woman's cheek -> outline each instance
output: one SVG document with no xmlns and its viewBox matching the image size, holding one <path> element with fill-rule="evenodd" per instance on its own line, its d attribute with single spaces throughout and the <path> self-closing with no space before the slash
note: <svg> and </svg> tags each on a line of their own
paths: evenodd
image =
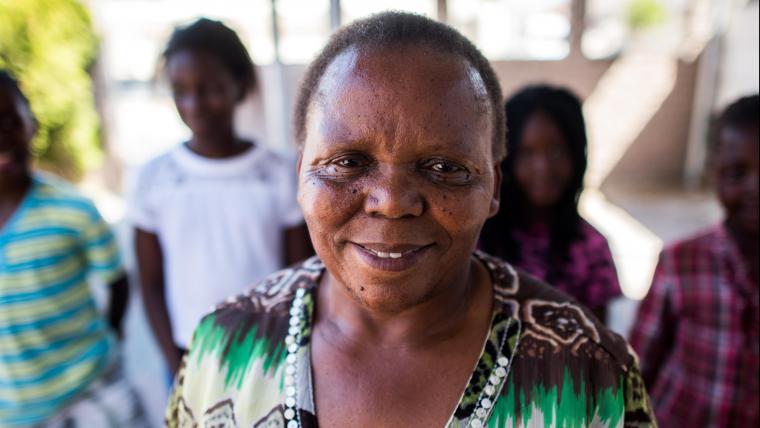
<svg viewBox="0 0 760 428">
<path fill-rule="evenodd" d="M 457 234 L 468 235 L 474 233 L 478 233 L 489 214 L 491 203 L 491 194 L 485 189 L 479 189 L 475 192 L 454 192 L 441 194 L 430 199 L 432 210 L 438 218 L 438 222 L 447 225 L 446 229 L 453 231 Z"/>
<path fill-rule="evenodd" d="M 332 225 L 344 223 L 352 216 L 360 204 L 360 190 L 358 185 L 349 183 L 336 183 L 318 178 L 310 177 L 302 181 L 299 187 L 298 199 L 306 219 L 326 225 Z"/>
</svg>

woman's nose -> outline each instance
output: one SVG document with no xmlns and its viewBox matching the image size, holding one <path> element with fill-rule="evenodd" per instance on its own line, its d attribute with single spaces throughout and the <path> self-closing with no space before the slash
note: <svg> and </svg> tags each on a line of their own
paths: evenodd
<svg viewBox="0 0 760 428">
<path fill-rule="evenodd" d="M 415 217 L 419 216 L 424 212 L 425 202 L 418 185 L 415 184 L 412 174 L 403 167 L 394 165 L 378 168 L 375 179 L 370 181 L 365 202 L 365 210 L 369 215 L 388 218 L 396 218 Z"/>
</svg>

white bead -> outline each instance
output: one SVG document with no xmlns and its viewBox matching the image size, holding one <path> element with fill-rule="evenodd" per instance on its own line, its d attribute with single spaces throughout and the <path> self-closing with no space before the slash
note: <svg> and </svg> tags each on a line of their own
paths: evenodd
<svg viewBox="0 0 760 428">
<path fill-rule="evenodd" d="M 487 409 L 491 408 L 492 404 L 492 401 L 488 398 L 484 398 L 481 400 L 481 404 L 482 408 Z"/>
<path fill-rule="evenodd" d="M 285 369 L 286 374 L 291 375 L 293 375 L 294 374 L 296 370 L 294 365 L 287 365 Z"/>
<path fill-rule="evenodd" d="M 286 358 L 286 362 L 290 364 L 294 364 L 296 361 L 296 355 L 292 354 L 288 354 Z"/>
<path fill-rule="evenodd" d="M 295 353 L 298 349 L 298 345 L 294 343 L 289 345 L 288 346 L 288 352 L 293 353 Z"/>
<path fill-rule="evenodd" d="M 507 358 L 503 356 L 501 357 L 499 357 L 497 361 L 497 364 L 501 366 L 507 366 L 509 362 L 508 358 Z"/>
<path fill-rule="evenodd" d="M 291 316 L 296 317 L 300 316 L 301 312 L 300 308 L 292 307 L 289 312 Z"/>
<path fill-rule="evenodd" d="M 298 422 L 295 420 L 290 420 L 287 425 L 287 428 L 298 428 L 299 426 Z"/>
<path fill-rule="evenodd" d="M 501 378 L 506 377 L 507 373 L 506 369 L 502 367 L 498 367 L 495 372 L 497 376 Z"/>
<path fill-rule="evenodd" d="M 302 298 L 303 297 L 305 293 L 305 289 L 302 288 L 298 288 L 296 291 L 296 295 L 298 298 Z"/>
<path fill-rule="evenodd" d="M 291 408 L 289 408 L 284 411 L 284 417 L 289 420 L 293 419 L 295 416 L 295 411 Z"/>
<path fill-rule="evenodd" d="M 479 418 L 485 418 L 487 414 L 487 410 L 486 410 L 482 408 L 477 408 L 475 412 L 476 416 Z"/>
<path fill-rule="evenodd" d="M 292 376 L 286 376 L 284 380 L 284 384 L 287 386 L 292 386 L 295 382 L 295 378 Z"/>
<path fill-rule="evenodd" d="M 285 342 L 288 345 L 295 343 L 295 339 L 294 337 L 289 335 L 289 336 L 286 337 Z"/>
<path fill-rule="evenodd" d="M 292 326 L 297 326 L 300 324 L 300 320 L 299 319 L 295 317 L 291 317 L 289 321 L 289 324 Z"/>
<path fill-rule="evenodd" d="M 294 301 L 293 303 L 294 307 L 299 308 L 303 305 L 303 300 L 299 297 L 297 297 Z"/>
<path fill-rule="evenodd" d="M 494 386 L 490 385 L 486 385 L 484 389 L 485 394 L 489 396 L 493 395 L 495 393 L 495 389 Z"/>
<path fill-rule="evenodd" d="M 482 421 L 481 421 L 478 419 L 474 419 L 470 421 L 470 426 L 474 428 L 481 428 L 482 426 Z"/>
<path fill-rule="evenodd" d="M 296 392 L 295 388 L 291 386 L 286 388 L 286 395 L 291 397 L 295 396 Z"/>
<path fill-rule="evenodd" d="M 500 383 L 500 378 L 494 374 L 492 374 L 489 378 L 489 382 L 494 385 L 496 385 Z"/>
<path fill-rule="evenodd" d="M 296 326 L 291 326 L 288 331 L 289 334 L 294 336 L 300 333 L 300 329 Z"/>
<path fill-rule="evenodd" d="M 289 407 L 293 407 L 296 405 L 296 401 L 295 398 L 289 397 L 286 400 L 286 406 Z"/>
</svg>

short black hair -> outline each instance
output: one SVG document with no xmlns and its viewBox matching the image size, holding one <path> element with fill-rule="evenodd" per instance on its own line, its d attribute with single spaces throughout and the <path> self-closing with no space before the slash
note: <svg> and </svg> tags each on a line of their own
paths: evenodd
<svg viewBox="0 0 760 428">
<path fill-rule="evenodd" d="M 393 11 L 376 14 L 364 19 L 356 21 L 336 32 L 316 58 L 309 66 L 299 90 L 294 117 L 294 122 L 296 141 L 300 147 L 305 140 L 307 116 L 314 94 L 325 71 L 337 56 L 353 46 L 387 47 L 407 44 L 422 43 L 444 52 L 460 56 L 476 69 L 485 84 L 493 123 L 492 150 L 494 161 L 500 161 L 505 155 L 504 133 L 505 127 L 504 114 L 501 107 L 502 93 L 497 77 L 489 62 L 477 48 L 466 38 L 450 26 L 419 15 Z"/>
<path fill-rule="evenodd" d="M 236 33 L 222 22 L 205 18 L 201 18 L 187 26 L 175 28 L 162 55 L 164 61 L 168 62 L 172 55 L 182 50 L 199 50 L 210 54 L 218 58 L 222 63 L 243 86 L 243 95 L 256 89 L 257 83 L 257 78 L 253 62 L 247 50 Z"/>
<path fill-rule="evenodd" d="M 481 245 L 483 250 L 513 262 L 518 262 L 520 250 L 514 240 L 510 238 L 513 230 L 522 226 L 525 221 L 527 199 L 516 178 L 516 163 L 521 154 L 521 140 L 525 126 L 531 117 L 539 113 L 544 114 L 555 123 L 566 140 L 574 171 L 571 180 L 552 213 L 550 253 L 557 263 L 567 258 L 567 252 L 571 243 L 580 236 L 580 217 L 577 207 L 579 198 L 583 188 L 584 177 L 587 166 L 587 136 L 582 109 L 582 103 L 578 96 L 566 88 L 541 84 L 524 87 L 506 101 L 505 108 L 507 123 L 507 155 L 502 165 L 503 184 L 501 190 L 501 208 L 497 214 L 486 222 L 481 234 Z M 553 272 L 548 272 L 550 278 Z"/>
<path fill-rule="evenodd" d="M 719 116 L 717 125 L 719 130 L 728 127 L 745 128 L 758 127 L 760 124 L 760 95 L 754 94 L 740 98 L 727 106 Z"/>
<path fill-rule="evenodd" d="M 27 108 L 30 108 L 30 105 L 29 101 L 22 91 L 20 85 L 18 81 L 10 72 L 6 70 L 0 69 L 0 88 L 7 89 L 13 93 L 25 104 Z"/>
<path fill-rule="evenodd" d="M 741 130 L 746 130 L 760 127 L 760 96 L 757 94 L 741 97 L 728 105 L 716 116 L 711 120 L 708 138 L 708 163 L 712 163 L 721 141 L 721 132 L 727 128 L 737 128 Z"/>
</svg>

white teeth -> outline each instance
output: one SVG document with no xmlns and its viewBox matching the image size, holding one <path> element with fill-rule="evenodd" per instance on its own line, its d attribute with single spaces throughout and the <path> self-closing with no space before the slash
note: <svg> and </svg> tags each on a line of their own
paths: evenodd
<svg viewBox="0 0 760 428">
<path fill-rule="evenodd" d="M 402 257 L 404 253 L 394 252 L 386 252 L 370 250 L 373 253 L 378 257 L 381 258 L 386 258 L 397 259 Z"/>
<path fill-rule="evenodd" d="M 404 252 L 391 252 L 377 251 L 366 247 L 362 247 L 366 250 L 371 253 L 380 258 L 389 259 L 387 258 L 393 259 L 397 259 L 402 258 L 406 254 L 414 252 L 412 250 Z"/>
</svg>

